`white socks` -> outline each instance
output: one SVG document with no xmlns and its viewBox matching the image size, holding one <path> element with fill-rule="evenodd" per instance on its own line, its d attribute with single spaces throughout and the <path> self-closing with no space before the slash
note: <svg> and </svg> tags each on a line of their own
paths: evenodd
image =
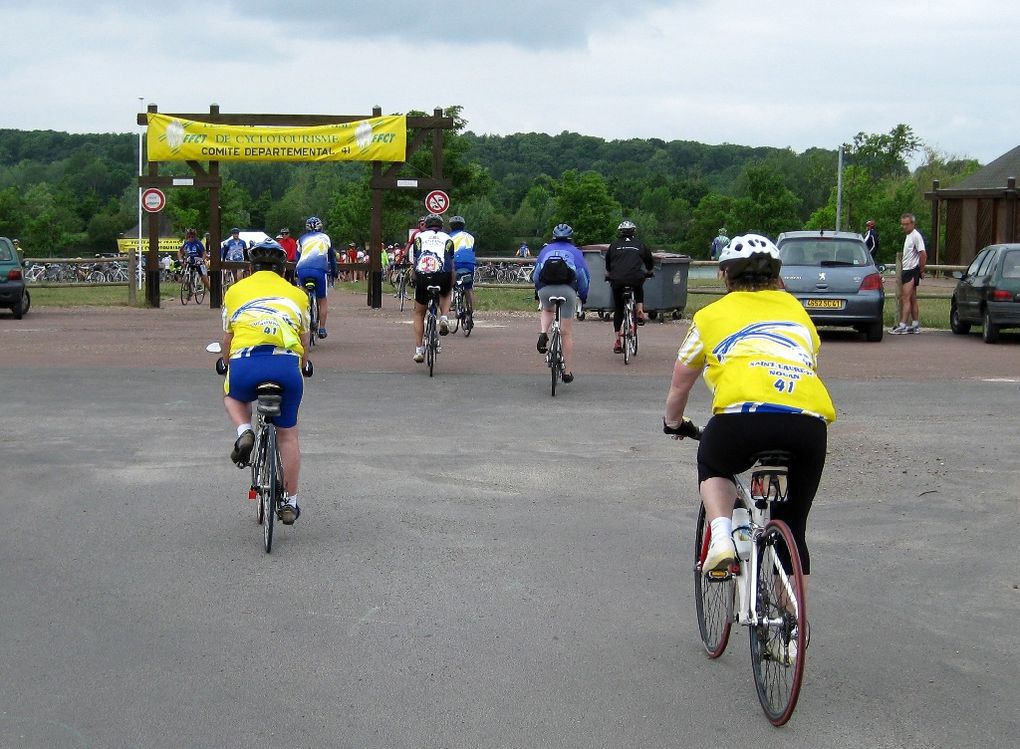
<svg viewBox="0 0 1020 749">
<path fill-rule="evenodd" d="M 237 427 L 237 435 L 238 437 L 242 436 L 245 432 L 250 430 L 253 431 L 251 423 L 247 423 L 241 425 Z"/>
<path fill-rule="evenodd" d="M 729 515 L 711 520 L 711 537 L 713 541 L 723 538 L 728 540 L 732 540 L 732 519 Z"/>
</svg>

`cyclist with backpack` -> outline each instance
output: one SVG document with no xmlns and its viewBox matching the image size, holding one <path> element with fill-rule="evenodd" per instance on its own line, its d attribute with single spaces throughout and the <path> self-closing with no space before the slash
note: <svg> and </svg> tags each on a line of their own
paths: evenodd
<svg viewBox="0 0 1020 749">
<path fill-rule="evenodd" d="M 413 325 L 415 338 L 415 353 L 412 359 L 418 363 L 425 362 L 425 351 L 424 340 L 425 324 L 424 320 L 429 299 L 428 285 L 439 286 L 439 297 L 440 317 L 438 323 L 439 334 L 444 336 L 449 334 L 448 313 L 450 309 L 455 268 L 454 261 L 454 241 L 443 230 L 443 218 L 437 214 L 430 214 L 425 217 L 423 230 L 414 235 L 411 253 L 411 262 L 415 286 L 415 301 Z"/>
<path fill-rule="evenodd" d="M 573 348 L 572 323 L 577 307 L 577 300 L 586 303 L 590 284 L 590 274 L 581 250 L 574 244 L 573 231 L 569 225 L 561 223 L 553 228 L 553 240 L 542 249 L 537 259 L 534 274 L 536 293 L 541 305 L 541 330 L 537 343 L 538 353 L 546 354 L 548 342 L 548 330 L 553 320 L 555 307 L 550 301 L 550 297 L 563 297 L 567 300 L 561 305 L 561 328 L 563 339 L 564 365 L 563 383 L 573 382 L 572 359 Z"/>
</svg>

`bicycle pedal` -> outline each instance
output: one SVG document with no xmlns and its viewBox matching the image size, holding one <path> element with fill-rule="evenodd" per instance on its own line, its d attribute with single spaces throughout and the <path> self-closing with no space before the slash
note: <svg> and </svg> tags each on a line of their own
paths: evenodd
<svg viewBox="0 0 1020 749">
<path fill-rule="evenodd" d="M 730 579 L 734 573 L 733 567 L 721 570 L 711 570 L 706 573 L 707 578 L 712 581 L 724 581 Z"/>
</svg>

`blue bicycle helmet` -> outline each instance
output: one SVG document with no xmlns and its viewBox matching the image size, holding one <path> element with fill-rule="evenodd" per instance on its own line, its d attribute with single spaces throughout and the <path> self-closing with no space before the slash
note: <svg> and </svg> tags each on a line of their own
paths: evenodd
<svg viewBox="0 0 1020 749">
<path fill-rule="evenodd" d="M 573 230 L 571 226 L 565 223 L 560 223 L 553 228 L 552 235 L 554 239 L 563 240 L 571 240 L 573 237 Z"/>
<path fill-rule="evenodd" d="M 322 220 L 315 216 L 312 216 L 307 219 L 305 226 L 308 231 L 313 231 L 317 232 L 322 230 L 323 226 Z"/>
</svg>

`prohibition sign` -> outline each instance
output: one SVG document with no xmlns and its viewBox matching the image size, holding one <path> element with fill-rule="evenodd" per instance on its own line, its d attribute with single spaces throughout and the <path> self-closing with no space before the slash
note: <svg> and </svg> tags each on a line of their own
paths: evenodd
<svg viewBox="0 0 1020 749">
<path fill-rule="evenodd" d="M 439 214 L 445 213 L 450 208 L 450 200 L 448 195 L 443 191 L 438 189 L 429 192 L 424 201 L 425 208 L 432 213 Z"/>
<path fill-rule="evenodd" d="M 161 211 L 165 207 L 166 201 L 164 193 L 157 188 L 152 187 L 144 190 L 141 197 L 142 206 L 147 212 L 154 213 Z"/>
</svg>

